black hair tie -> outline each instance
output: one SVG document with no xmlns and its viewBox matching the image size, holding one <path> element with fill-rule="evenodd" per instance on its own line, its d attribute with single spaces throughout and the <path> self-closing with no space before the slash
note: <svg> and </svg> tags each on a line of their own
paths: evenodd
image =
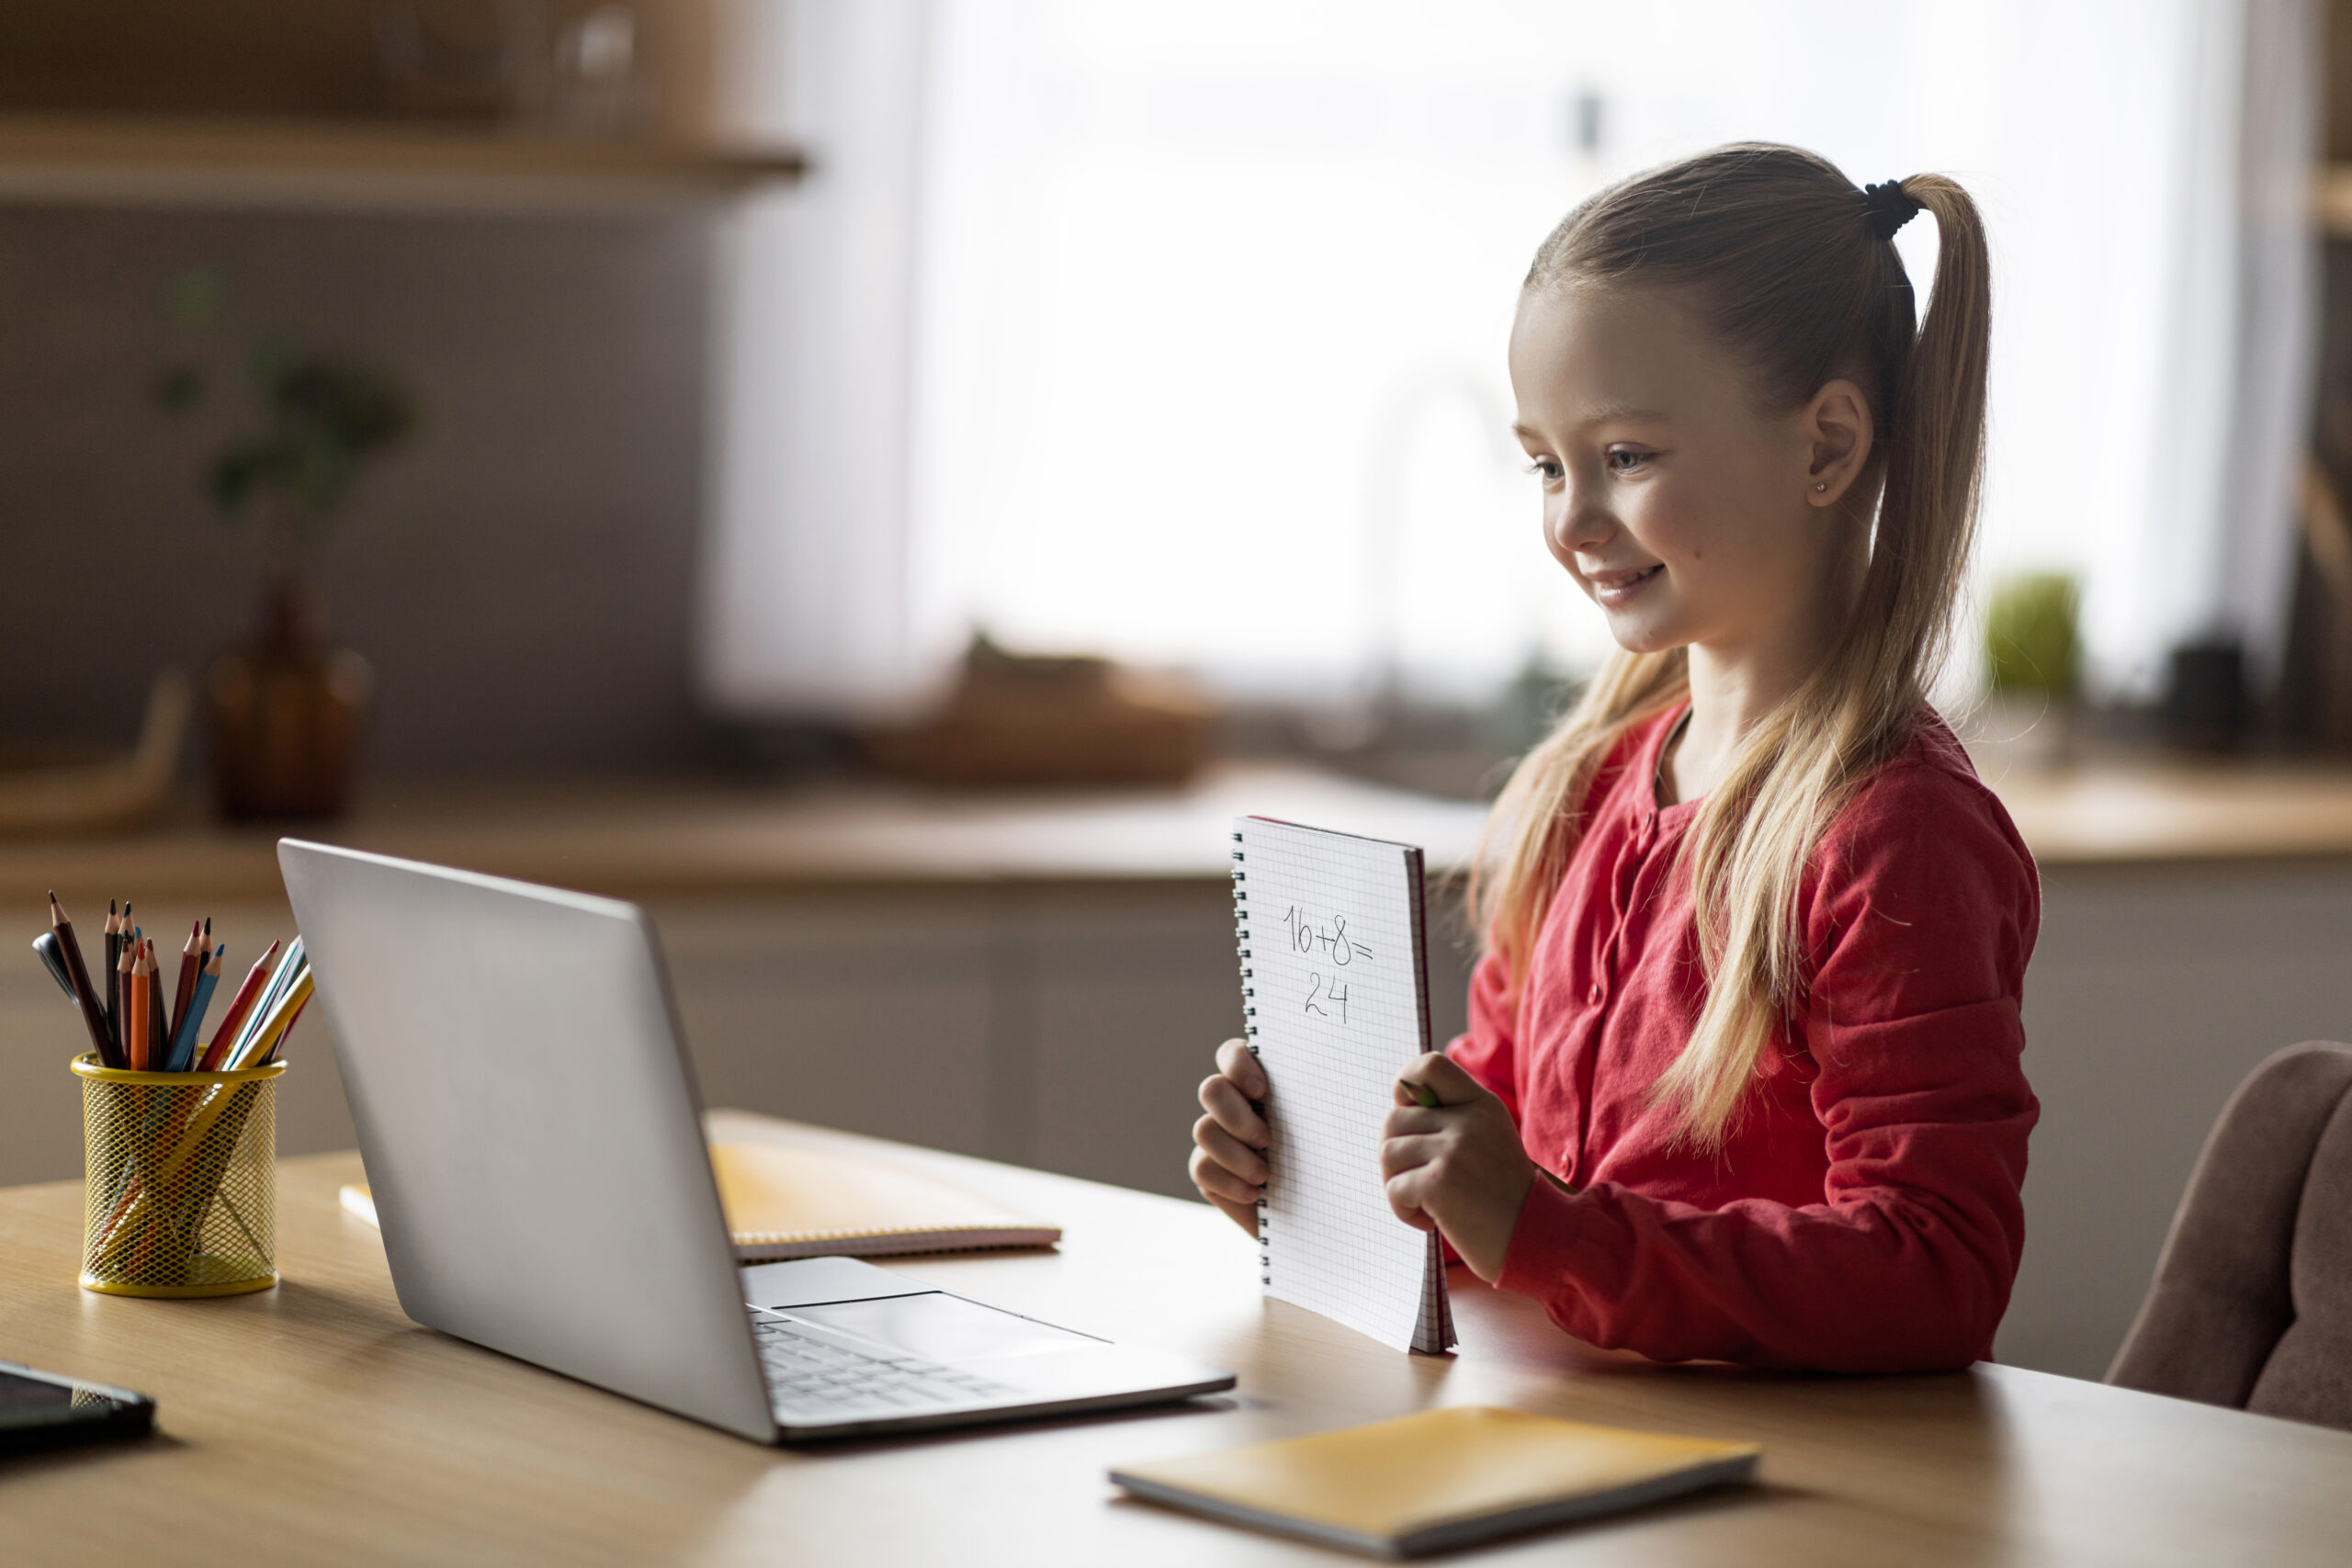
<svg viewBox="0 0 2352 1568">
<path fill-rule="evenodd" d="M 1882 184 L 1866 184 L 1861 192 L 1865 209 L 1865 223 L 1875 239 L 1891 242 L 1894 232 L 1925 206 L 1923 202 L 1905 190 L 1900 181 L 1890 180 Z"/>
</svg>

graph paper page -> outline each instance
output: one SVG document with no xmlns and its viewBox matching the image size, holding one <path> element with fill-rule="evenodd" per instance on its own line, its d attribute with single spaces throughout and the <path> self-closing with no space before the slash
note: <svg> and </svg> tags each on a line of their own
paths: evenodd
<svg viewBox="0 0 2352 1568">
<path fill-rule="evenodd" d="M 1266 1293 L 1331 1317 L 1398 1348 L 1440 1349 L 1451 1343 L 1451 1316 L 1432 1237 L 1398 1221 L 1387 1206 L 1378 1166 L 1380 1134 L 1398 1072 L 1429 1046 L 1421 959 L 1419 852 L 1408 846 L 1255 818 L 1235 821 L 1237 911 L 1250 1036 L 1269 1077 L 1270 1176 L 1261 1218 Z"/>
</svg>

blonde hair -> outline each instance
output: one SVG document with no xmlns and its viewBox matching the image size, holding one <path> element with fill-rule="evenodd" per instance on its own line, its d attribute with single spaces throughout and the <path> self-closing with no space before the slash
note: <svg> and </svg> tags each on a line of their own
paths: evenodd
<svg viewBox="0 0 2352 1568">
<path fill-rule="evenodd" d="M 1540 249 L 1524 288 L 1664 288 L 1694 305 L 1770 408 L 1801 407 L 1832 378 L 1851 378 L 1871 397 L 1876 441 L 1861 494 L 1883 486 L 1860 602 L 1829 654 L 1795 692 L 1744 736 L 1727 778 L 1703 803 L 1685 848 L 1707 988 L 1690 1042 L 1653 1088 L 1653 1103 L 1675 1108 L 1685 1140 L 1719 1146 L 1770 1041 L 1804 998 L 1800 882 L 1823 831 L 1864 781 L 1906 744 L 1941 652 L 1973 537 L 1982 461 L 1990 311 L 1988 256 L 1977 209 L 1959 184 L 1932 174 L 1902 180 L 1900 189 L 1936 220 L 1939 240 L 1929 309 L 1915 335 L 1913 289 L 1891 239 L 1883 195 L 1871 202 L 1825 159 L 1793 148 L 1745 143 L 1719 149 L 1628 180 L 1570 212 Z M 1521 761 L 1497 804 L 1468 891 L 1473 917 L 1519 992 L 1541 927 L 1585 827 L 1589 795 L 1602 763 L 1629 730 L 1668 711 L 1689 692 L 1685 652 L 1615 653 L 1554 731 Z"/>
</svg>

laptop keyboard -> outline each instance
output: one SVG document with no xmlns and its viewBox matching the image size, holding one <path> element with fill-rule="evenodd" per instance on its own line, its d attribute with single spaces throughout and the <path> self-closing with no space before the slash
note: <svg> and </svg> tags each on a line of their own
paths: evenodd
<svg viewBox="0 0 2352 1568">
<path fill-rule="evenodd" d="M 882 1358 L 865 1355 L 799 1332 L 796 1325 L 763 1317 L 754 1317 L 755 1340 L 766 1373 L 774 1407 L 781 1414 L 825 1417 L 856 1415 L 912 1414 L 1014 1395 L 1018 1391 L 956 1369 L 913 1357 Z"/>
</svg>

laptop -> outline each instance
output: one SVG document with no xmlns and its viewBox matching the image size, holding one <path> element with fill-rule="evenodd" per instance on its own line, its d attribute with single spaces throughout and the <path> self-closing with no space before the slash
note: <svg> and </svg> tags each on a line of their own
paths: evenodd
<svg viewBox="0 0 2352 1568">
<path fill-rule="evenodd" d="M 1232 1388 L 1231 1372 L 1038 1321 L 844 1257 L 737 1266 L 705 1147 L 701 1108 L 650 921 L 628 903 L 288 839 L 279 841 L 279 862 L 329 1020 L 400 1304 L 416 1323 L 757 1440 L 785 1442 L 943 1427 L 1180 1400 Z"/>
</svg>

